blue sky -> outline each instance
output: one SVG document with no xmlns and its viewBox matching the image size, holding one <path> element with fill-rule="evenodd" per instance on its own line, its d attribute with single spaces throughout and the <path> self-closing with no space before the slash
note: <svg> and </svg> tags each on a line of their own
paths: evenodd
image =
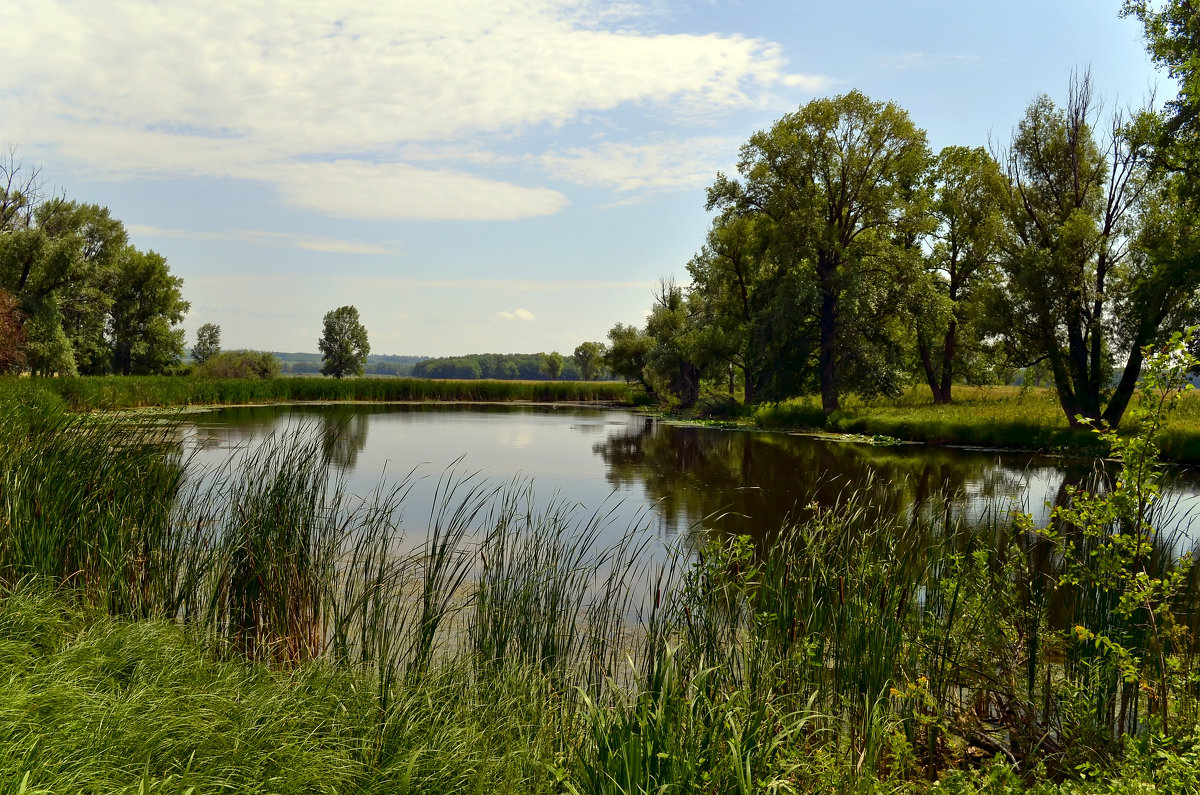
<svg viewBox="0 0 1200 795">
<path fill-rule="evenodd" d="M 703 190 L 718 170 L 733 171 L 742 141 L 812 98 L 856 89 L 903 105 L 933 146 L 1004 144 L 1028 102 L 1042 92 L 1061 100 L 1073 69 L 1088 69 L 1107 106 L 1140 104 L 1152 89 L 1166 99 L 1174 90 L 1146 59 L 1137 22 L 1118 18 L 1119 2 L 1044 0 L 1040 2 L 702 2 L 599 0 L 378 0 L 238 2 L 178 0 L 40 0 L 0 3 L 0 139 L 67 197 L 106 205 L 127 224 L 134 244 L 164 253 L 192 305 L 187 334 L 206 321 L 222 326 L 224 347 L 315 351 L 324 312 L 343 304 L 357 305 L 376 353 L 447 355 L 476 352 L 570 351 L 582 340 L 601 339 L 615 322 L 641 323 L 660 275 L 686 282 L 686 265 L 708 229 Z"/>
</svg>

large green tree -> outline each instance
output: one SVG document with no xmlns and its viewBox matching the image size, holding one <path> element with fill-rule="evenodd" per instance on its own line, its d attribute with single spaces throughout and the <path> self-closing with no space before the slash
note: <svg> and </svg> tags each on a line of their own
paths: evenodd
<svg viewBox="0 0 1200 795">
<path fill-rule="evenodd" d="M 1178 90 L 1176 96 L 1168 100 L 1160 116 L 1155 153 L 1156 165 L 1168 171 L 1184 175 L 1185 181 L 1175 186 L 1182 198 L 1192 203 L 1200 201 L 1200 129 L 1200 8 L 1191 0 L 1125 0 L 1123 14 L 1135 16 L 1143 23 L 1147 49 L 1154 62 L 1175 80 Z"/>
<path fill-rule="evenodd" d="M 564 365 L 564 358 L 557 350 L 549 353 L 544 352 L 539 354 L 541 361 L 541 370 L 553 380 L 557 380 L 561 376 Z"/>
<path fill-rule="evenodd" d="M 936 403 L 949 403 L 952 399 L 952 385 L 958 376 L 969 375 L 978 380 L 988 365 L 981 322 L 986 298 L 999 286 L 999 256 L 1007 233 L 1005 214 L 1008 199 L 1005 178 L 994 158 L 984 149 L 953 146 L 942 149 L 931 171 L 932 195 L 929 207 L 931 221 L 924 276 L 913 291 L 915 342 L 919 363 Z"/>
<path fill-rule="evenodd" d="M 110 291 L 112 303 L 109 325 L 113 370 L 124 375 L 158 373 L 179 362 L 183 355 L 186 332 L 179 326 L 190 306 L 181 295 L 182 279 L 171 275 L 165 259 L 154 251 L 142 252 L 131 246 L 126 246 L 120 256 Z"/>
<path fill-rule="evenodd" d="M 601 342 L 587 341 L 582 343 L 576 347 L 573 353 L 574 360 L 580 372 L 582 380 L 588 381 L 598 379 L 603 366 L 603 358 L 607 347 Z"/>
<path fill-rule="evenodd" d="M 653 393 L 653 387 L 646 378 L 646 365 L 648 354 L 654 343 L 645 331 L 634 325 L 617 322 L 607 333 L 609 344 L 604 357 L 604 365 L 616 375 L 630 383 L 640 383 L 648 392 Z"/>
<path fill-rule="evenodd" d="M 699 399 L 701 379 L 704 375 L 705 353 L 697 338 L 696 314 L 688 294 L 671 279 L 663 279 L 655 295 L 655 302 L 647 319 L 645 333 L 650 343 L 645 359 L 644 373 L 658 394 L 670 393 L 686 409 Z"/>
<path fill-rule="evenodd" d="M 1178 204 L 1181 184 L 1151 170 L 1153 117 L 1114 115 L 1098 136 L 1095 125 L 1099 117 L 1087 75 L 1073 81 L 1066 106 L 1061 108 L 1044 95 L 1030 105 L 1015 131 L 1007 158 L 1013 240 L 1004 260 L 1007 282 L 1003 300 L 994 312 L 1015 364 L 1031 365 L 1043 361 L 1049 366 L 1061 407 L 1072 425 L 1081 419 L 1118 425 L 1140 376 L 1143 349 L 1182 317 L 1177 309 L 1195 302 L 1198 282 L 1192 251 L 1192 214 Z"/>
<path fill-rule="evenodd" d="M 826 414 L 839 409 L 841 393 L 846 387 L 869 391 L 887 386 L 898 365 L 900 301 L 895 292 L 910 283 L 916 238 L 925 219 L 922 209 L 924 177 L 930 158 L 925 135 L 896 103 L 872 101 L 859 91 L 814 100 L 766 130 L 755 133 L 741 151 L 739 181 L 720 175 L 709 191 L 708 208 L 763 216 L 770 224 L 772 254 L 784 270 L 815 294 L 817 380 Z M 798 297 L 808 291 L 792 288 Z"/>
<path fill-rule="evenodd" d="M 322 335 L 317 343 L 323 358 L 321 374 L 342 378 L 347 375 L 361 375 L 364 371 L 366 359 L 370 351 L 366 327 L 360 322 L 358 310 L 353 306 L 342 306 L 327 313 L 324 317 Z"/>
<path fill-rule="evenodd" d="M 779 325 L 788 318 L 807 314 L 795 312 L 797 301 L 787 301 L 783 312 L 773 299 L 780 293 L 780 272 L 770 254 L 770 223 L 764 215 L 726 210 L 714 219 L 703 248 L 687 265 L 692 281 L 691 294 L 698 307 L 698 342 L 713 360 L 722 361 L 741 374 L 745 402 L 754 403 L 763 395 L 770 397 L 781 392 L 777 370 L 767 363 L 778 363 L 782 357 L 779 345 L 796 350 L 794 329 L 782 330 Z"/>
<path fill-rule="evenodd" d="M 191 351 L 192 359 L 198 364 L 204 364 L 207 360 L 221 351 L 220 339 L 221 331 L 219 325 L 212 323 L 205 323 L 197 329 L 196 342 Z"/>
<path fill-rule="evenodd" d="M 178 361 L 182 331 L 176 328 L 188 306 L 181 296 L 181 279 L 171 276 L 164 260 L 157 254 L 140 252 L 129 244 L 124 225 L 101 206 L 71 201 L 58 196 L 44 201 L 37 187 L 36 172 L 24 172 L 11 156 L 0 164 L 0 287 L 15 297 L 26 321 L 24 329 L 31 370 L 38 373 L 158 372 Z"/>
</svg>

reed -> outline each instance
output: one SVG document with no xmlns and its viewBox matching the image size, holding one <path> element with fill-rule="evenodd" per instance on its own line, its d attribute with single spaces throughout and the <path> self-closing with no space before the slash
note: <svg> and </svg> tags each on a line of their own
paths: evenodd
<svg viewBox="0 0 1200 795">
<path fill-rule="evenodd" d="M 131 408 L 269 403 L 292 401 L 356 401 L 583 402 L 629 402 L 629 386 L 621 382 L 470 380 L 444 380 L 401 378 L 347 378 L 294 377 L 269 379 L 210 379 L 186 376 L 106 376 L 96 377 L 41 379 L 27 387 L 59 395 L 72 409 L 79 411 Z"/>
<path fill-rule="evenodd" d="M 871 487 L 810 508 L 805 519 L 777 528 L 764 544 L 719 537 L 650 566 L 643 526 L 604 546 L 610 514 L 536 499 L 528 482 L 496 487 L 452 467 L 440 476 L 434 510 L 414 527 L 402 511 L 411 479 L 348 495 L 319 433 L 283 433 L 213 472 L 200 472 L 189 462 L 170 421 L 112 422 L 105 416 L 68 414 L 47 390 L 0 389 L 7 422 L 0 432 L 0 687 L 6 684 L 0 776 L 15 789 L 181 791 L 197 789 L 453 792 L 922 791 L 939 776 L 969 792 L 1002 780 L 1013 792 L 1045 775 L 1088 791 L 1078 772 L 1161 784 L 1147 754 L 1184 781 L 1198 709 L 1196 646 L 1185 629 L 1196 622 L 1196 571 L 1175 540 L 1155 534 L 1168 507 L 1148 498 L 1157 479 L 1153 447 L 1120 447 L 1126 468 L 1119 481 L 1081 483 L 1047 529 L 1002 508 L 968 526 L 943 506 L 892 519 L 870 502 Z M 234 738 L 237 754 L 218 754 L 219 737 Z M 1134 441 L 1159 438 L 1153 422 Z"/>
</svg>

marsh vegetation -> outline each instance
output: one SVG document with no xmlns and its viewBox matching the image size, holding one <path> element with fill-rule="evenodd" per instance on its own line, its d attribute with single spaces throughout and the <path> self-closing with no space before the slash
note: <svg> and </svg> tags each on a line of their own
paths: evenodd
<svg viewBox="0 0 1200 795">
<path fill-rule="evenodd" d="M 713 538 L 696 554 L 648 562 L 638 527 L 607 540 L 607 516 L 535 501 L 528 483 L 498 487 L 468 475 L 444 472 L 427 516 L 405 517 L 406 482 L 351 495 L 331 466 L 331 446 L 283 435 L 201 478 L 189 468 L 170 423 L 65 413 L 38 389 L 7 392 L 0 455 L 0 618 L 4 631 L 5 748 L 0 765 L 9 787 L 31 791 L 244 791 L 603 792 L 923 791 L 934 785 L 948 791 L 1122 791 L 1136 781 L 1185 792 L 1197 782 L 1192 730 L 1198 719 L 1195 568 L 1163 529 L 1153 437 L 1167 406 L 1145 399 L 1141 436 L 1110 440 L 1123 460 L 1122 472 L 1072 493 L 1045 526 L 1003 510 L 968 528 L 938 512 L 887 513 L 864 492 L 823 497 L 759 545 L 740 537 Z M 409 552 L 396 545 L 401 535 L 419 539 Z"/>
</svg>

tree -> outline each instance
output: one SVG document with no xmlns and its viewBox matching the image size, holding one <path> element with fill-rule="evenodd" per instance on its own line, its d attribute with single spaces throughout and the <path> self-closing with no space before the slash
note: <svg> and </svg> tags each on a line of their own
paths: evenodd
<svg viewBox="0 0 1200 795">
<path fill-rule="evenodd" d="M 584 342 L 575 348 L 573 355 L 576 364 L 580 370 L 581 378 L 586 381 L 596 380 L 601 372 L 603 357 L 607 348 L 602 342 Z"/>
<path fill-rule="evenodd" d="M 856 90 L 838 97 L 815 99 L 766 130 L 754 134 L 740 152 L 741 182 L 719 175 L 708 194 L 708 208 L 762 216 L 769 221 L 772 251 L 782 269 L 812 287 L 816 295 L 816 362 L 823 409 L 828 414 L 838 409 L 844 386 L 871 391 L 887 387 L 900 347 L 896 334 L 899 305 L 895 292 L 912 280 L 901 273 L 911 266 L 920 224 L 924 221 L 921 205 L 923 180 L 930 157 L 924 132 L 916 127 L 903 109 L 893 103 L 874 102 Z"/>
<path fill-rule="evenodd" d="M 929 210 L 934 223 L 929 236 L 931 244 L 925 260 L 925 276 L 913 294 L 916 345 L 920 364 L 936 403 L 951 403 L 954 378 L 965 373 L 980 374 L 982 346 L 979 318 L 983 301 L 999 278 L 998 259 L 1005 236 L 1006 184 L 998 164 L 984 149 L 953 146 L 942 149 L 932 170 L 933 194 Z"/>
<path fill-rule="evenodd" d="M 21 371 L 25 366 L 25 333 L 23 325 L 23 315 L 20 311 L 16 299 L 6 291 L 0 288 L 0 374 Z"/>
<path fill-rule="evenodd" d="M 698 343 L 697 327 L 687 294 L 670 279 L 663 279 L 660 283 L 653 308 L 647 320 L 645 333 L 652 344 L 646 354 L 644 371 L 657 392 L 667 391 L 677 398 L 682 408 L 691 407 L 699 397 L 701 379 L 704 372 L 703 354 Z"/>
<path fill-rule="evenodd" d="M 1200 273 L 1196 263 L 1195 214 L 1178 202 L 1184 188 L 1179 179 L 1152 172 L 1148 132 L 1154 121 L 1145 115 L 1130 118 L 1115 114 L 1100 140 L 1093 131 L 1097 113 L 1087 74 L 1072 81 L 1066 107 L 1060 109 L 1045 95 L 1032 102 L 1016 130 L 1007 159 L 1012 206 L 1013 244 L 1004 261 L 1008 287 L 992 316 L 1000 320 L 1007 347 L 1016 364 L 1029 366 L 1045 359 L 1050 368 L 1061 407 L 1073 426 L 1081 418 L 1118 426 L 1141 373 L 1142 348 L 1173 328 L 1197 301 Z"/>
<path fill-rule="evenodd" d="M 563 356 L 559 352 L 555 351 L 550 353 L 543 353 L 539 354 L 541 358 L 541 369 L 553 380 L 557 380 L 562 373 L 564 362 Z"/>
<path fill-rule="evenodd" d="M 25 321 L 24 330 L 26 337 L 25 351 L 26 361 L 32 375 L 37 376 L 74 376 L 78 374 L 75 358 L 69 341 L 63 329 L 61 317 L 55 300 L 51 297 L 39 303 L 38 310 Z"/>
<path fill-rule="evenodd" d="M 178 327 L 189 308 L 189 303 L 182 298 L 182 279 L 171 275 L 165 259 L 154 251 L 142 252 L 131 246 L 126 246 L 121 253 L 111 291 L 112 305 L 109 326 L 114 371 L 125 375 L 158 373 L 179 362 L 183 355 L 185 338 L 183 329 Z"/>
<path fill-rule="evenodd" d="M 324 317 L 322 335 L 318 342 L 318 347 L 323 357 L 322 374 L 341 378 L 347 375 L 362 375 L 370 349 L 366 329 L 360 322 L 358 310 L 353 306 L 343 306 L 327 313 Z"/>
<path fill-rule="evenodd" d="M 687 264 L 692 280 L 691 293 L 698 305 L 698 343 L 711 359 L 727 362 L 730 367 L 741 371 L 746 404 L 756 402 L 765 392 L 766 396 L 788 390 L 775 389 L 768 361 L 780 359 L 779 345 L 795 341 L 796 334 L 778 333 L 780 316 L 772 312 L 776 307 L 772 298 L 780 293 L 779 270 L 769 252 L 769 221 L 765 216 L 727 211 L 714 218 L 704 248 Z M 729 391 L 734 392 L 732 369 Z"/>
<path fill-rule="evenodd" d="M 182 281 L 170 275 L 165 260 L 152 252 L 144 253 L 129 245 L 124 226 L 103 207 L 55 197 L 43 200 L 37 170 L 24 169 L 11 153 L 7 161 L 0 161 L 0 288 L 12 294 L 27 321 L 28 366 L 38 373 L 159 372 L 177 361 L 182 352 L 183 331 L 175 327 L 189 307 L 180 294 Z"/>
<path fill-rule="evenodd" d="M 203 364 L 220 351 L 220 340 L 221 330 L 218 324 L 210 323 L 204 323 L 197 331 L 196 343 L 192 349 L 192 358 L 198 364 Z"/>
<path fill-rule="evenodd" d="M 636 326 L 617 323 L 607 334 L 610 344 L 604 358 L 604 365 L 615 374 L 630 383 L 640 383 L 648 392 L 653 393 L 654 389 L 648 382 L 645 375 L 646 361 L 653 342 L 647 334 Z"/>
<path fill-rule="evenodd" d="M 1177 81 L 1178 91 L 1176 97 L 1168 101 L 1156 130 L 1155 165 L 1169 172 L 1181 174 L 1189 179 L 1175 186 L 1189 204 L 1200 202 L 1200 186 L 1195 178 L 1200 174 L 1200 57 L 1200 16 L 1192 0 L 1167 0 L 1153 3 L 1148 0 L 1125 0 L 1122 15 L 1136 17 L 1143 23 L 1148 53 L 1159 67 L 1165 67 L 1170 77 Z"/>
</svg>

